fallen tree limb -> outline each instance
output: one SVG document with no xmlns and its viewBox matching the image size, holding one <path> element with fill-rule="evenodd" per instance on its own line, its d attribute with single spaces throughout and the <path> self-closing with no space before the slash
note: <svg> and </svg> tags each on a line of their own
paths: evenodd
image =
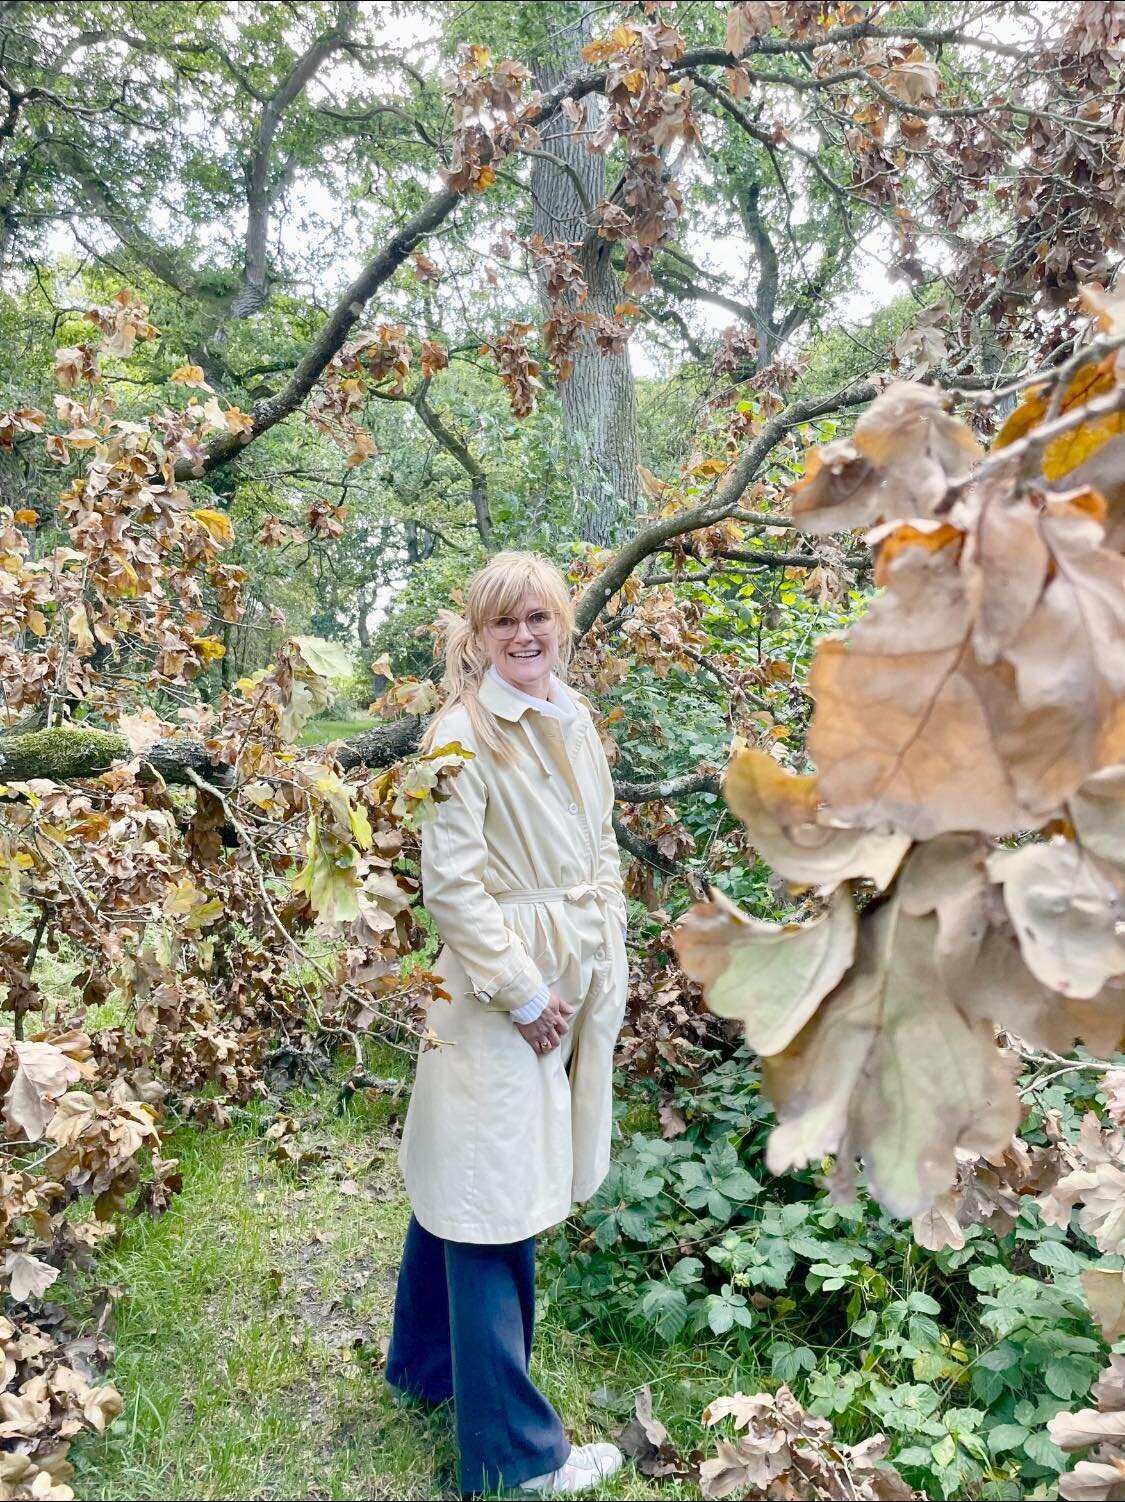
<svg viewBox="0 0 1125 1502">
<path fill-rule="evenodd" d="M 6 737 L 0 734 L 0 784 L 45 779 L 58 783 L 96 777 L 117 763 L 133 759 L 134 754 L 124 737 L 110 732 L 73 726 L 65 726 Z M 214 762 L 203 741 L 176 738 L 158 742 L 140 754 L 142 775 L 158 776 L 170 784 L 196 784 L 199 778 L 221 787 L 230 782 L 230 768 Z M 418 749 L 427 721 L 408 717 L 374 729 L 340 744 L 335 755 L 346 771 L 362 766 L 376 769 L 388 766 Z M 713 774 L 694 773 L 652 782 L 621 781 L 615 784 L 617 800 L 629 803 L 674 799 L 702 791 L 719 792 L 719 779 Z"/>
<path fill-rule="evenodd" d="M 685 868 L 665 858 L 659 851 L 655 843 L 644 839 L 628 830 L 619 819 L 613 818 L 613 828 L 620 848 L 649 866 L 665 877 L 683 877 L 686 873 Z"/>
</svg>

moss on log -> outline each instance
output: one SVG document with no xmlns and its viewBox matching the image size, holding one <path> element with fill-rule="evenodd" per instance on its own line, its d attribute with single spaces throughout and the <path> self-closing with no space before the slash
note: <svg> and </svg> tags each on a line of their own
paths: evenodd
<svg viewBox="0 0 1125 1502">
<path fill-rule="evenodd" d="M 124 737 L 100 730 L 64 726 L 7 737 L 0 736 L 0 779 L 14 781 L 44 778 L 59 782 L 95 776 L 108 770 L 114 762 L 130 755 L 129 745 Z"/>
<path fill-rule="evenodd" d="M 0 736 L 0 783 L 44 778 L 58 783 L 99 776 L 117 762 L 134 756 L 125 738 L 103 730 L 66 726 Z M 230 781 L 231 769 L 214 764 L 202 742 L 185 738 L 159 741 L 141 753 L 141 776 L 157 774 L 170 784 L 191 782 L 189 773 L 222 786 Z M 416 749 L 425 723 L 413 718 L 377 728 L 342 744 L 338 753 L 344 768 L 388 766 Z"/>
</svg>

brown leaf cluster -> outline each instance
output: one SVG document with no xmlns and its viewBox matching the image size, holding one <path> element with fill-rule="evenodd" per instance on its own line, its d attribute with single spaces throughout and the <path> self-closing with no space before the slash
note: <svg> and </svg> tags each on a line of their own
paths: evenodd
<svg viewBox="0 0 1125 1502">
<path fill-rule="evenodd" d="M 703 1496 L 709 1499 L 754 1496 L 776 1499 L 886 1499 L 890 1502 L 904 1502 L 919 1496 L 884 1458 L 890 1445 L 880 1434 L 851 1446 L 835 1440 L 831 1423 L 804 1410 L 785 1384 L 774 1394 L 738 1395 L 716 1398 L 703 1413 L 703 1423 L 710 1428 L 728 1419 L 738 1436 L 734 1441 L 720 1437 L 716 1455 L 701 1464 L 700 1481 Z"/>
<path fill-rule="evenodd" d="M 172 1094 L 183 1114 L 224 1126 L 232 1104 L 263 1095 L 267 1067 L 298 1069 L 339 1042 L 360 1053 L 360 1036 L 386 1026 L 423 1035 L 425 1006 L 449 998 L 424 968 L 401 977 L 401 954 L 418 946 L 417 884 L 401 866 L 467 753 L 452 745 L 371 776 L 362 767 L 346 776 L 329 747 L 298 753 L 294 743 L 310 716 L 327 705 L 353 664 L 342 648 L 312 637 L 282 638 L 271 664 L 222 692 L 212 708 L 180 690 L 223 653 L 214 618 L 237 619 L 241 571 L 221 560 L 235 536 L 226 508 L 187 494 L 173 478 L 176 460 L 201 453 L 206 430 L 245 431 L 246 415 L 212 398 L 138 422 L 119 420 L 92 358 L 64 355 L 55 434 L 36 413 L 13 414 L 13 443 L 64 444 L 67 470 L 46 550 L 34 534 L 46 519 L 28 507 L 0 514 L 0 682 L 10 718 L 25 708 L 54 715 L 51 735 L 77 735 L 70 715 L 80 702 L 92 724 L 121 732 L 127 758 L 101 775 L 63 785 L 47 777 L 5 778 L 0 805 L 0 978 L 14 1026 L 0 1031 L 0 1116 L 9 1164 L 0 1177 L 0 1283 L 8 1297 L 0 1485 L 2 1496 L 68 1496 L 65 1436 L 115 1417 L 116 1394 L 95 1386 L 77 1351 L 37 1335 L 53 1317 L 42 1302 L 65 1269 L 91 1267 L 94 1250 L 123 1213 L 160 1213 L 180 1187 L 177 1164 L 161 1154 L 163 1101 Z M 401 381 L 410 361 L 399 329 L 386 325 L 355 344 L 324 395 L 348 419 L 363 395 L 345 382 Z M 148 756 L 185 730 L 206 744 L 209 781 L 167 788 Z M 70 999 L 44 994 L 35 964 L 46 954 L 82 957 Z M 146 335 L 135 299 L 119 299 L 101 321 L 120 346 Z M 311 538 L 340 536 L 344 508 L 315 500 L 304 522 Z M 87 1035 L 81 1019 L 111 997 L 126 1019 Z M 425 684 L 394 685 L 400 707 L 420 712 Z M 318 924 L 344 939 L 339 956 L 322 963 Z M 274 516 L 262 528 L 275 547 L 300 536 Z M 164 720 L 147 700 L 158 691 L 173 706 Z M 195 370 L 185 366 L 172 385 L 198 388 Z M 77 1218 L 74 1204 L 92 1199 L 93 1216 Z"/>
<path fill-rule="evenodd" d="M 532 76 L 528 68 L 507 58 L 494 64 L 489 49 L 477 44 L 462 48 L 455 66 L 446 77 L 447 92 L 452 104 L 454 132 L 453 153 L 449 168 L 441 173 L 446 186 L 457 193 L 486 191 L 496 180 L 495 165 L 521 141 L 534 145 L 539 139 L 527 117 L 533 113 L 539 98 L 534 93 L 524 100 L 524 88 Z"/>
<path fill-rule="evenodd" d="M 544 383 L 539 379 L 540 369 L 538 362 L 532 358 L 528 349 L 527 338 L 534 326 L 524 323 L 512 323 L 506 332 L 491 346 L 485 346 L 481 352 L 491 354 L 496 361 L 501 382 L 509 394 L 513 415 L 518 418 L 528 417 L 535 409 Z"/>
<path fill-rule="evenodd" d="M 847 439 L 821 450 L 793 501 L 803 520 L 829 530 L 887 519 L 875 532 L 877 598 L 844 636 L 821 642 L 808 679 L 816 706 L 808 743 L 817 775 L 793 777 L 761 750 L 737 751 L 726 773 L 725 796 L 760 854 L 796 889 L 814 889 L 821 906 L 810 922 L 782 926 L 750 919 L 719 897 L 693 911 L 676 936 L 681 962 L 720 1015 L 742 1018 L 749 1044 L 763 1055 L 763 1084 L 778 1112 L 767 1160 L 776 1172 L 836 1155 L 839 1189 L 849 1193 L 854 1162 L 861 1161 L 872 1193 L 895 1213 L 914 1216 L 927 1244 L 957 1244 L 967 1219 L 1011 1214 L 1012 1200 L 1043 1168 L 1009 1145 L 1022 1113 L 995 1030 L 1065 1053 L 1081 1038 L 1097 1053 L 1115 1050 L 1125 1035 L 1125 822 L 1125 559 L 1104 545 L 1104 505 L 1096 494 L 1044 495 L 1020 465 L 984 461 L 974 438 L 929 388 L 896 383 L 874 402 Z M 1081 1200 L 1081 1223 L 1105 1250 L 1122 1250 L 1114 1208 L 1124 1188 L 1115 1139 L 1107 1139 L 1048 1193 L 1063 1218 Z M 1063 419 L 1081 432 L 1082 406 Z M 1022 442 L 1037 441 L 1034 417 Z"/>
<path fill-rule="evenodd" d="M 1110 1355 L 1109 1362 L 1091 1391 L 1095 1406 L 1072 1413 L 1060 1413 L 1048 1423 L 1047 1430 L 1051 1440 L 1067 1453 L 1085 1452 L 1073 1470 L 1059 1477 L 1059 1495 L 1069 1502 L 1117 1502 L 1125 1496 L 1125 1356 Z"/>
</svg>

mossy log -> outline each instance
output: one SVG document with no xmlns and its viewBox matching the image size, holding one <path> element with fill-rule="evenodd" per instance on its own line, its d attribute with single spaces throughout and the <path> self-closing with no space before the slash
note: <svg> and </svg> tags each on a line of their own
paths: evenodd
<svg viewBox="0 0 1125 1502">
<path fill-rule="evenodd" d="M 94 777 L 133 755 L 126 738 L 106 731 L 74 726 L 63 726 L 6 736 L 0 733 L 0 782 L 28 781 L 39 778 L 61 783 Z M 167 783 L 191 782 L 189 773 L 221 785 L 229 776 L 229 769 L 214 763 L 202 741 L 178 738 L 159 741 L 141 753 L 142 772 L 157 774 Z M 386 766 L 415 749 L 421 737 L 423 723 L 415 718 L 380 727 L 344 743 L 339 754 L 343 766 Z"/>
</svg>

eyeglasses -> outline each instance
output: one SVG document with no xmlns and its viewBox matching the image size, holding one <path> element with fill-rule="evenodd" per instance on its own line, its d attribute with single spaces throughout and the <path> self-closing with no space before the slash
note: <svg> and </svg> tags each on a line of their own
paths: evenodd
<svg viewBox="0 0 1125 1502">
<path fill-rule="evenodd" d="M 508 641 L 516 636 L 522 624 L 526 624 L 530 632 L 537 637 L 549 636 L 554 626 L 555 620 L 554 612 L 547 610 L 536 610 L 522 619 L 508 615 L 496 617 L 487 623 L 488 630 L 499 641 Z"/>
</svg>

